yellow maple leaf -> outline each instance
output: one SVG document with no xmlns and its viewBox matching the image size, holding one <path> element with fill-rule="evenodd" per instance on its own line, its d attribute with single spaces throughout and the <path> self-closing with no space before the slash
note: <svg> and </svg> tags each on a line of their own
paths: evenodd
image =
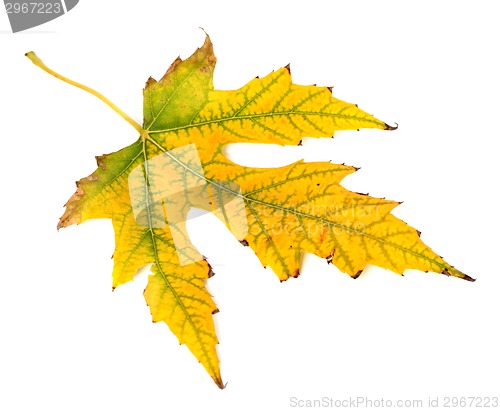
<svg viewBox="0 0 500 411">
<path fill-rule="evenodd" d="M 252 248 L 264 266 L 270 266 L 281 281 L 300 275 L 301 253 L 308 252 L 321 256 L 355 279 L 368 263 L 402 274 L 408 268 L 435 272 L 470 280 L 471 278 L 451 266 L 422 242 L 417 231 L 389 213 L 399 203 L 348 191 L 340 185 L 343 178 L 357 170 L 353 167 L 325 162 L 306 163 L 301 161 L 284 167 L 269 169 L 244 167 L 231 162 L 223 153 L 224 144 L 250 142 L 296 145 L 305 137 L 331 137 L 335 131 L 364 128 L 394 129 L 355 106 L 334 98 L 327 87 L 293 85 L 289 69 L 282 68 L 263 78 L 256 78 L 238 90 L 214 91 L 212 79 L 216 60 L 208 35 L 204 45 L 186 60 L 176 59 L 161 80 L 148 79 L 144 92 L 144 124 L 138 124 L 102 95 L 49 69 L 31 52 L 26 55 L 37 65 L 54 76 L 94 94 L 116 111 L 140 133 L 139 140 L 119 151 L 98 157 L 98 170 L 77 183 L 77 191 L 69 200 L 58 227 L 64 227 L 93 218 L 112 218 L 115 235 L 113 288 L 130 281 L 141 267 L 152 263 L 152 271 L 144 295 L 154 321 L 164 321 L 182 344 L 186 345 L 202 364 L 219 387 L 223 388 L 216 348 L 217 340 L 212 317 L 217 309 L 205 287 L 205 280 L 213 274 L 210 266 L 190 242 L 185 227 L 188 210 L 194 207 L 215 213 L 241 242 Z"/>
</svg>

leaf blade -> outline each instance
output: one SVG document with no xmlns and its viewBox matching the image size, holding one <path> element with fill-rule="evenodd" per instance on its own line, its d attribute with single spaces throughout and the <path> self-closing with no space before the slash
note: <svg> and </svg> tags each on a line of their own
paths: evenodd
<svg viewBox="0 0 500 411">
<path fill-rule="evenodd" d="M 252 247 L 263 264 L 271 267 L 282 281 L 299 275 L 303 251 L 313 253 L 333 263 L 342 271 L 356 279 L 367 264 L 374 264 L 401 274 L 408 268 L 431 271 L 472 281 L 470 277 L 451 266 L 422 242 L 417 231 L 390 213 L 399 203 L 347 191 L 341 184 L 344 177 L 356 170 L 352 167 L 327 163 L 296 163 L 276 169 L 261 169 L 238 166 L 224 156 L 223 147 L 227 143 L 260 142 L 279 144 L 299 144 L 303 137 L 329 137 L 336 131 L 362 128 L 395 129 L 355 106 L 332 97 L 330 88 L 293 85 L 289 69 L 283 68 L 261 79 L 256 78 L 238 90 L 222 91 L 213 89 L 213 73 L 216 61 L 211 42 L 207 35 L 204 45 L 186 60 L 176 59 L 160 81 L 149 79 L 144 90 L 144 130 L 100 94 L 53 72 L 40 62 L 40 67 L 65 81 L 91 92 L 112 107 L 139 131 L 141 136 L 135 143 L 115 153 L 98 157 L 98 170 L 77 183 L 77 190 L 67 203 L 58 228 L 80 223 L 91 218 L 112 218 L 116 242 L 114 257 L 113 288 L 131 280 L 141 267 L 152 263 L 152 271 L 144 295 L 154 321 L 164 321 L 182 344 L 186 344 L 218 386 L 223 389 L 216 347 L 218 343 L 212 316 L 218 310 L 204 284 L 212 272 L 209 265 L 190 243 L 184 222 L 190 207 L 198 207 L 213 212 L 232 230 L 234 217 L 248 225 L 248 231 L 232 232 L 243 243 Z M 162 197 L 155 185 L 160 179 L 163 186 L 175 185 L 183 195 L 172 198 Z M 175 170 L 149 166 L 160 157 L 175 165 Z M 180 155 L 176 150 L 195 145 L 196 158 Z M 229 211 L 224 207 L 233 197 L 241 201 L 242 207 Z M 173 238 L 182 235 L 181 248 Z M 142 207 L 135 207 L 138 197 Z M 185 256 L 188 264 L 179 260 Z"/>
</svg>

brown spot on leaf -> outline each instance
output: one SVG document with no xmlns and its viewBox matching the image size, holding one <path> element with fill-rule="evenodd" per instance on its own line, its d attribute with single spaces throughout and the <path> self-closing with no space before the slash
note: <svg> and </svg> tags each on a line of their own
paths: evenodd
<svg viewBox="0 0 500 411">
<path fill-rule="evenodd" d="M 241 244 L 246 247 L 250 245 L 249 244 L 247 240 L 244 239 L 240 241 Z"/>
<path fill-rule="evenodd" d="M 98 167 L 102 169 L 102 170 L 106 170 L 106 167 L 104 161 L 105 156 L 95 156 Z"/>
</svg>

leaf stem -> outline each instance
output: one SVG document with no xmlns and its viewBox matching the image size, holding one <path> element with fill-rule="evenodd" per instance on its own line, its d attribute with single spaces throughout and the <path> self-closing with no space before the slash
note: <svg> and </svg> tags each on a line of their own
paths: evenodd
<svg viewBox="0 0 500 411">
<path fill-rule="evenodd" d="M 128 115 L 102 94 L 91 88 L 63 76 L 46 66 L 41 59 L 36 56 L 34 52 L 31 51 L 25 54 L 34 64 L 46 72 L 59 79 L 67 83 L 83 90 L 93 95 L 98 98 L 102 101 L 112 109 L 125 120 L 135 129 L 142 135 L 146 132 L 141 126 L 141 125 L 134 120 Z"/>
</svg>

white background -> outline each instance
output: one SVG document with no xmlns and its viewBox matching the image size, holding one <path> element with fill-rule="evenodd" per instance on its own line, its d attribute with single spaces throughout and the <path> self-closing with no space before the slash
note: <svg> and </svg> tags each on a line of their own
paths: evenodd
<svg viewBox="0 0 500 411">
<path fill-rule="evenodd" d="M 322 1 L 293 2 L 146 1 L 136 2 L 84 0 L 63 17 L 23 33 L 11 34 L 6 14 L 0 14 L 1 195 L 0 342 L 0 410 L 289 410 L 292 398 L 305 399 L 368 397 L 372 399 L 423 399 L 450 396 L 500 396 L 499 286 L 498 123 L 499 113 L 498 12 L 495 1 Z M 57 232 L 56 225 L 76 180 L 95 170 L 94 156 L 115 151 L 137 139 L 136 132 L 100 101 L 45 74 L 23 55 L 33 49 L 49 66 L 102 92 L 140 123 L 142 119 L 142 89 L 149 75 L 159 79 L 177 54 L 186 59 L 204 41 L 202 27 L 211 35 L 218 61 L 215 76 L 215 88 L 232 89 L 290 63 L 295 83 L 334 86 L 334 96 L 354 103 L 388 123 L 400 123 L 397 132 L 366 130 L 338 133 L 335 139 L 307 140 L 302 148 L 231 149 L 231 157 L 245 165 L 278 166 L 299 158 L 343 162 L 363 168 L 343 182 L 350 189 L 405 202 L 393 213 L 422 231 L 422 239 L 449 262 L 478 280 L 474 283 L 409 269 L 403 277 L 371 266 L 356 282 L 315 256 L 305 255 L 302 276 L 281 284 L 270 269 L 263 269 L 252 251 L 236 242 L 217 221 L 204 217 L 190 222 L 191 238 L 218 272 L 207 284 L 221 312 L 214 317 L 220 339 L 219 351 L 226 390 L 219 390 L 184 346 L 180 346 L 165 324 L 153 324 L 142 295 L 147 279 L 146 270 L 131 283 L 110 291 L 114 239 L 110 220 L 92 221 Z"/>
</svg>

